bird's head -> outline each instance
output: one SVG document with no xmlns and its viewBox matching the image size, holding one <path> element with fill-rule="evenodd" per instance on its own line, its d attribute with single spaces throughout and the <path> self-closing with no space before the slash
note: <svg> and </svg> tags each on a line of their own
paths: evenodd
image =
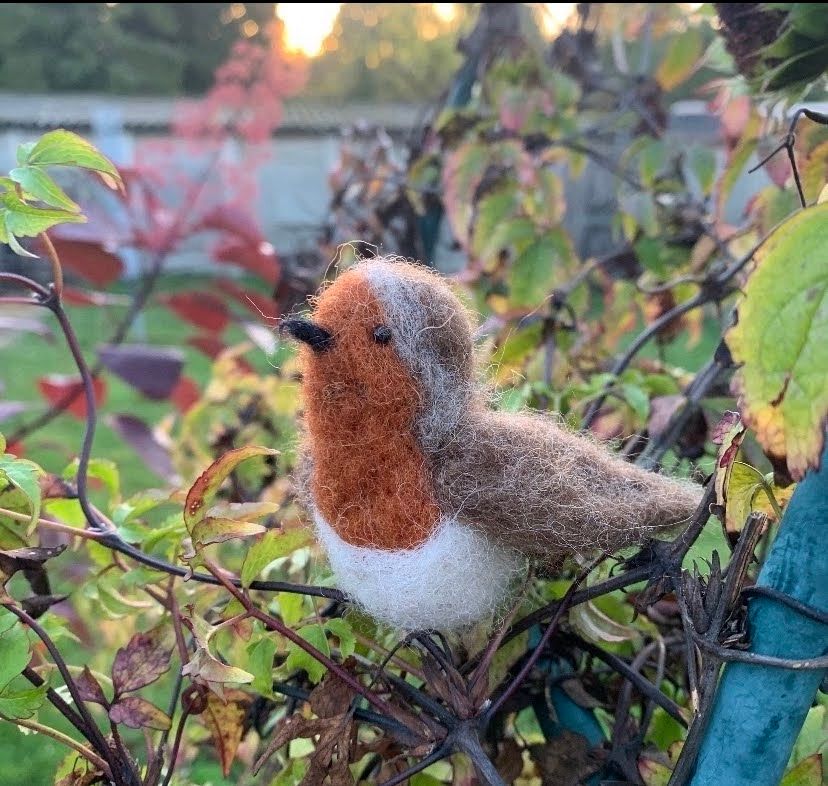
<svg viewBox="0 0 828 786">
<path fill-rule="evenodd" d="M 316 416 L 340 418 L 343 427 L 359 427 L 379 419 L 389 428 L 415 427 L 425 448 L 439 444 L 468 405 L 473 389 L 473 356 L 471 324 L 467 311 L 443 279 L 433 272 L 417 265 L 376 259 L 363 262 L 345 271 L 313 300 L 313 311 L 309 318 L 286 318 L 280 329 L 301 342 L 306 405 L 310 420 Z"/>
</svg>

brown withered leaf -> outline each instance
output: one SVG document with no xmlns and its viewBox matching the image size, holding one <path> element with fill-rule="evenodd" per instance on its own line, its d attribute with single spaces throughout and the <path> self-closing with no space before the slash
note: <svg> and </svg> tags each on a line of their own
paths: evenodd
<svg viewBox="0 0 828 786">
<path fill-rule="evenodd" d="M 109 705 L 100 683 L 93 675 L 86 665 L 79 676 L 75 678 L 75 683 L 81 699 L 87 701 L 99 704 L 105 706 Z"/>
<path fill-rule="evenodd" d="M 253 770 L 254 775 L 274 753 L 288 743 L 297 738 L 318 738 L 315 743 L 315 749 L 309 760 L 309 766 L 300 786 L 323 786 L 327 781 L 327 786 L 353 786 L 354 782 L 349 767 L 349 759 L 352 718 L 349 712 L 341 715 L 327 718 L 307 718 L 297 715 L 286 718 L 280 725 L 267 748 L 255 765 Z"/>
<path fill-rule="evenodd" d="M 603 703 L 589 693 L 584 686 L 580 679 L 574 678 L 565 680 L 561 683 L 561 687 L 570 699 L 577 704 L 582 707 L 591 709 L 604 706 Z"/>
<path fill-rule="evenodd" d="M 146 700 L 136 696 L 128 696 L 120 699 L 109 708 L 109 716 L 112 721 L 134 729 L 147 728 L 157 729 L 163 731 L 169 729 L 171 722 L 169 717 L 159 708 Z"/>
<path fill-rule="evenodd" d="M 28 547 L 14 549 L 0 550 L 0 585 L 4 585 L 17 571 L 38 571 L 45 562 L 61 554 L 66 549 L 65 545 L 52 548 Z"/>
<path fill-rule="evenodd" d="M 31 616 L 37 619 L 43 615 L 50 607 L 67 599 L 69 595 L 54 595 L 49 594 L 45 595 L 35 595 L 22 599 L 21 604 L 25 611 Z"/>
<path fill-rule="evenodd" d="M 73 753 L 74 757 L 70 765 L 71 769 L 67 772 L 63 767 L 59 768 L 57 778 L 54 782 L 54 786 L 91 786 L 94 784 L 103 782 L 103 773 L 99 770 L 90 767 L 87 761 Z"/>
<path fill-rule="evenodd" d="M 560 735 L 541 745 L 530 746 L 530 753 L 540 772 L 543 786 L 578 786 L 599 769 L 600 765 L 591 754 L 587 740 L 582 736 L 569 731 L 565 731 Z"/>
<path fill-rule="evenodd" d="M 229 773 L 244 732 L 244 720 L 251 701 L 250 695 L 236 689 L 227 689 L 224 702 L 214 694 L 209 694 L 207 698 L 207 705 L 204 713 L 200 716 L 212 735 L 213 741 L 225 778 Z"/>
<path fill-rule="evenodd" d="M 45 473 L 37 479 L 40 486 L 42 499 L 75 499 L 77 496 L 77 489 L 76 485 L 57 475 L 50 473 Z"/>
<path fill-rule="evenodd" d="M 336 675 L 329 671 L 323 679 L 311 693 L 308 699 L 312 711 L 320 718 L 327 718 L 336 717 L 348 712 L 355 694 L 351 687 Z M 348 658 L 343 664 L 343 668 L 350 670 L 355 661 L 353 658 Z"/>
<path fill-rule="evenodd" d="M 514 783 L 521 774 L 523 769 L 522 750 L 515 740 L 508 738 L 503 740 L 500 744 L 497 757 L 495 761 L 495 766 L 498 772 L 506 783 Z"/>
<path fill-rule="evenodd" d="M 159 626 L 149 631 L 135 634 L 130 640 L 126 647 L 118 650 L 112 668 L 112 676 L 116 697 L 126 692 L 133 691 L 152 683 L 170 669 L 170 658 L 173 648 L 167 626 Z"/>
</svg>

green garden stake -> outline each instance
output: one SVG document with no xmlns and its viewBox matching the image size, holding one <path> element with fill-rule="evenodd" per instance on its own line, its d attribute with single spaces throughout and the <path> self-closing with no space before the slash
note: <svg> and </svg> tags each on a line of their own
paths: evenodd
<svg viewBox="0 0 828 786">
<path fill-rule="evenodd" d="M 795 670 L 732 662 L 726 666 L 719 685 L 710 721 L 702 742 L 692 786 L 777 786 L 782 778 L 796 739 L 826 671 L 822 670 Z M 828 612 L 828 452 L 826 448 L 819 471 L 810 471 L 796 489 L 783 517 L 778 535 L 756 584 L 780 591 L 819 611 Z M 780 602 L 764 597 L 756 597 L 750 601 L 749 616 L 752 652 L 784 658 L 802 659 L 824 656 L 828 651 L 828 625 L 806 617 Z"/>
</svg>

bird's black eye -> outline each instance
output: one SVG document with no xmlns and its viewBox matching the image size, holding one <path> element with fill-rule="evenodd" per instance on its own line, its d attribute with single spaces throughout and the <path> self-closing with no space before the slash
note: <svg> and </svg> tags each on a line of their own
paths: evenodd
<svg viewBox="0 0 828 786">
<path fill-rule="evenodd" d="M 393 334 L 390 328 L 384 325 L 380 325 L 373 330 L 373 337 L 376 342 L 380 344 L 386 344 L 390 342 Z"/>
</svg>

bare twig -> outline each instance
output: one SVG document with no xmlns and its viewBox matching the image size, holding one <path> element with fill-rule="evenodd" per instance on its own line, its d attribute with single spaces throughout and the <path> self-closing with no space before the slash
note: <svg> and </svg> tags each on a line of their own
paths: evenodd
<svg viewBox="0 0 828 786">
<path fill-rule="evenodd" d="M 33 720 L 18 718 L 10 718 L 0 713 L 0 719 L 18 726 L 26 728 L 49 737 L 73 750 L 86 759 L 98 769 L 111 778 L 112 774 L 109 764 L 90 749 L 60 731 Z"/>
</svg>

